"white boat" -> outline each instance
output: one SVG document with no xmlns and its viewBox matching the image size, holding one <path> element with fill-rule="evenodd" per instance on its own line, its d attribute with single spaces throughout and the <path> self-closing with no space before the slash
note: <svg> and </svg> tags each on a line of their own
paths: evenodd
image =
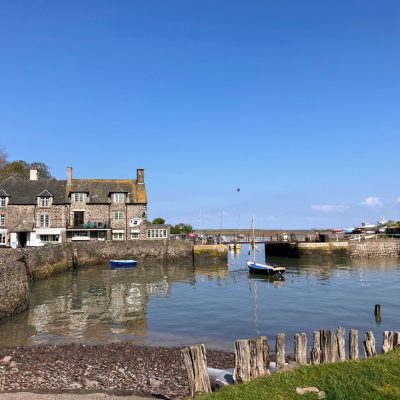
<svg viewBox="0 0 400 400">
<path fill-rule="evenodd" d="M 262 274 L 272 275 L 275 274 L 283 274 L 285 271 L 285 267 L 269 265 L 270 264 L 264 264 L 256 262 L 255 257 L 256 253 L 256 249 L 253 249 L 252 252 L 252 261 L 247 261 L 247 266 L 249 270 L 249 272 L 253 273 Z M 253 236 L 252 243 L 256 244 L 255 243 L 254 221 L 254 217 L 253 215 L 252 222 L 252 226 Z"/>
</svg>

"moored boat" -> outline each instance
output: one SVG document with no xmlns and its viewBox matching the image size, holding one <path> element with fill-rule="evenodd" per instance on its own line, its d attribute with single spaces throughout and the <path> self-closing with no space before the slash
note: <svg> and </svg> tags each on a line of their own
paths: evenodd
<svg viewBox="0 0 400 400">
<path fill-rule="evenodd" d="M 271 275 L 280 274 L 280 275 L 284 273 L 285 271 L 285 267 L 268 265 L 266 264 L 257 263 L 253 261 L 247 261 L 247 265 L 249 270 L 249 272 L 254 273 Z"/>
<path fill-rule="evenodd" d="M 132 268 L 137 266 L 137 261 L 135 260 L 110 260 L 110 265 L 112 269 L 119 268 Z"/>
</svg>

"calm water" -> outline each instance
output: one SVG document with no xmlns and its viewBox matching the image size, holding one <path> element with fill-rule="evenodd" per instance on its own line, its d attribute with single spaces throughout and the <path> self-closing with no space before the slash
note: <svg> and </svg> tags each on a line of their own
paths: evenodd
<svg viewBox="0 0 400 400">
<path fill-rule="evenodd" d="M 377 261 L 363 261 L 307 259 L 273 259 L 288 268 L 282 281 L 271 281 L 262 277 L 249 276 L 245 262 L 247 258 L 247 248 L 243 247 L 239 257 L 229 253 L 227 264 L 206 266 L 142 264 L 136 269 L 114 271 L 105 266 L 83 268 L 74 273 L 63 273 L 36 283 L 32 287 L 29 310 L 0 325 L 0 344 L 5 345 L 78 342 L 97 343 L 126 340 L 149 345 L 179 346 L 184 344 L 205 343 L 207 347 L 232 350 L 233 341 L 239 338 L 249 338 L 260 334 L 267 335 L 273 340 L 277 332 L 286 332 L 289 350 L 292 346 L 291 338 L 297 331 L 310 333 L 321 328 L 334 329 L 339 325 L 360 330 L 360 336 L 367 330 L 373 330 L 378 336 L 379 346 L 383 330 L 400 330 L 400 266 L 398 261 L 391 260 Z M 375 320 L 373 311 L 375 302 L 382 304 L 382 320 L 379 325 Z M 260 262 L 264 257 L 262 251 L 258 256 Z"/>
</svg>

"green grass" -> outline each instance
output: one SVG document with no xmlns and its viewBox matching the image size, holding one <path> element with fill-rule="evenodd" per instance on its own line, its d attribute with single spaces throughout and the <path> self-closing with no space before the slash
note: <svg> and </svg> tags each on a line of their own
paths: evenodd
<svg viewBox="0 0 400 400">
<path fill-rule="evenodd" d="M 343 363 L 329 364 L 314 366 L 303 366 L 289 372 L 276 374 L 255 380 L 247 384 L 230 386 L 222 389 L 211 396 L 201 396 L 200 400 L 233 400 L 237 399 L 272 400 L 300 399 L 304 400 L 317 399 L 316 394 L 298 395 L 295 392 L 296 387 L 304 387 L 315 386 L 326 392 L 326 399 L 345 400 L 379 400 L 400 399 L 400 350 L 396 350 L 387 354 L 371 359 L 356 361 L 347 361 Z"/>
</svg>

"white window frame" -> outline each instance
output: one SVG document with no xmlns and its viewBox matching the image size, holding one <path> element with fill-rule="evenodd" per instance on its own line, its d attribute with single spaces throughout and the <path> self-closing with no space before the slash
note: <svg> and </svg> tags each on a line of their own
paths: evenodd
<svg viewBox="0 0 400 400">
<path fill-rule="evenodd" d="M 141 239 L 140 238 L 140 232 L 132 232 L 131 230 L 130 235 L 130 239 L 135 240 Z"/>
<path fill-rule="evenodd" d="M 150 239 L 167 239 L 167 229 L 163 228 L 159 229 L 154 229 L 154 228 L 152 229 L 147 229 L 147 238 Z"/>
<path fill-rule="evenodd" d="M 46 243 L 54 243 L 59 242 L 59 235 L 57 234 L 45 234 L 43 235 L 39 235 L 39 238 L 41 242 Z"/>
<path fill-rule="evenodd" d="M 52 204 L 52 198 L 47 196 L 45 197 L 39 197 L 39 207 L 47 208 L 51 206 Z"/>
<path fill-rule="evenodd" d="M 125 215 L 124 211 L 120 210 L 116 211 L 114 211 L 113 214 L 113 218 L 114 220 L 118 220 L 119 221 L 124 220 L 125 216 Z"/>
<path fill-rule="evenodd" d="M 5 245 L 6 243 L 6 232 L 0 232 L 0 245 Z"/>
<path fill-rule="evenodd" d="M 4 214 L 0 214 L 0 226 L 5 226 L 6 224 L 6 215 Z"/>
<path fill-rule="evenodd" d="M 85 203 L 87 197 L 85 192 L 76 192 L 72 193 L 72 201 L 74 202 L 81 203 Z"/>
<path fill-rule="evenodd" d="M 3 197 L 5 196 L 1 197 L 0 198 L 0 208 L 5 208 L 7 205 L 8 201 L 8 197 Z"/>
<path fill-rule="evenodd" d="M 113 203 L 116 203 L 121 204 L 125 203 L 125 193 L 113 193 Z"/>
<path fill-rule="evenodd" d="M 40 227 L 45 228 L 49 228 L 50 226 L 50 219 L 48 214 L 40 214 L 39 221 L 39 223 Z"/>
<path fill-rule="evenodd" d="M 112 235 L 112 240 L 125 240 L 124 235 L 125 235 L 124 232 L 113 232 Z"/>
</svg>

